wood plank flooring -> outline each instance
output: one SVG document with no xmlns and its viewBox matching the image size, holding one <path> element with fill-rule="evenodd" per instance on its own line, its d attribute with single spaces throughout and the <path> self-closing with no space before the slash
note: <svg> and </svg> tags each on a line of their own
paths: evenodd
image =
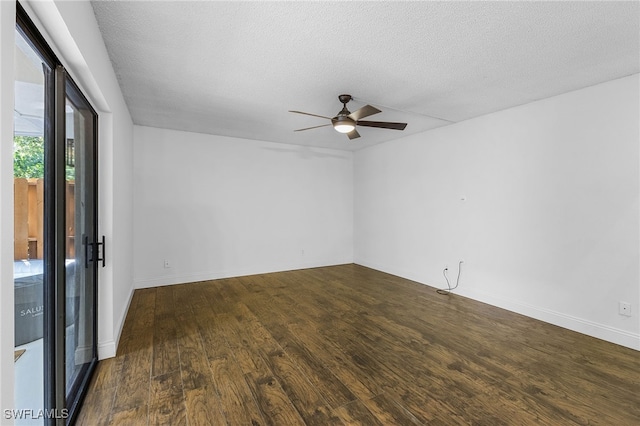
<svg viewBox="0 0 640 426">
<path fill-rule="evenodd" d="M 130 305 L 116 358 L 101 360 L 78 418 L 78 425 L 418 425 L 575 425 L 640 425 L 640 353 L 461 297 L 437 295 L 433 288 L 356 265 L 336 266 L 137 290 Z"/>
</svg>

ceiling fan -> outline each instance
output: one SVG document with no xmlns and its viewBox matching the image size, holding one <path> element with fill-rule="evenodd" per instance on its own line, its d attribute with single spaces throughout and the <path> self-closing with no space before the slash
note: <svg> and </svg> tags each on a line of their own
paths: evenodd
<svg viewBox="0 0 640 426">
<path fill-rule="evenodd" d="M 343 105 L 342 109 L 334 118 L 298 111 L 290 111 L 288 112 L 313 116 L 330 120 L 330 124 L 316 126 L 294 130 L 295 131 L 303 131 L 332 125 L 337 132 L 344 133 L 351 139 L 359 138 L 360 134 L 356 131 L 356 126 L 372 127 L 399 130 L 404 130 L 408 123 L 383 122 L 375 121 L 362 121 L 361 119 L 381 112 L 380 110 L 370 105 L 366 105 L 357 110 L 352 113 L 348 110 L 346 104 L 352 99 L 351 95 L 343 94 L 337 97 Z"/>
</svg>

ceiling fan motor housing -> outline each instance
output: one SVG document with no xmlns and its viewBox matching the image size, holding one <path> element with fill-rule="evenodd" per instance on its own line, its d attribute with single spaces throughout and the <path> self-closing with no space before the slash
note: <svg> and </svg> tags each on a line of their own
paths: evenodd
<svg viewBox="0 0 640 426">
<path fill-rule="evenodd" d="M 354 127 L 355 127 L 356 123 L 356 121 L 348 117 L 349 112 L 347 110 L 347 114 L 343 114 L 342 112 L 335 117 L 331 119 L 331 121 L 334 126 L 335 127 L 341 125 L 350 125 Z"/>
</svg>

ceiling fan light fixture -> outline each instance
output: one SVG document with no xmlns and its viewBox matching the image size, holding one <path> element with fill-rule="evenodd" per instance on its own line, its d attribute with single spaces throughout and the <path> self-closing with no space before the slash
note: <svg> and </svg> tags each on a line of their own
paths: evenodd
<svg viewBox="0 0 640 426">
<path fill-rule="evenodd" d="M 333 126 L 335 130 L 341 133 L 348 133 L 354 130 L 356 125 L 355 121 L 345 116 L 340 116 L 332 119 Z"/>
</svg>

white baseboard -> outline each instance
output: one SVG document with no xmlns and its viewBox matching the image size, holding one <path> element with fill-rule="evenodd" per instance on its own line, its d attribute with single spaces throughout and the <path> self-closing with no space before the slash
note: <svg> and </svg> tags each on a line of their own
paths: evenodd
<svg viewBox="0 0 640 426">
<path fill-rule="evenodd" d="M 352 259 L 331 259 L 333 260 L 318 261 L 298 262 L 290 264 L 270 265 L 260 265 L 243 268 L 239 268 L 224 270 L 216 270 L 185 274 L 180 274 L 169 276 L 163 276 L 134 280 L 134 287 L 138 289 L 170 285 L 202 281 L 244 276 L 287 271 L 346 264 L 352 263 Z"/>
<path fill-rule="evenodd" d="M 500 298 L 490 294 L 470 289 L 459 289 L 455 291 L 460 295 L 469 298 L 514 312 L 593 337 L 636 350 L 640 350 L 640 335 L 623 330 L 573 316 L 563 313 L 509 299 Z"/>
<path fill-rule="evenodd" d="M 455 293 L 465 297 L 536 319 L 545 322 L 619 345 L 640 351 L 640 334 L 635 333 L 569 315 L 537 306 L 530 305 L 516 300 L 497 297 L 495 295 L 467 288 L 458 288 Z M 414 281 L 427 285 L 415 271 L 405 270 L 356 259 L 354 263 Z"/>
<path fill-rule="evenodd" d="M 115 328 L 117 332 L 114 340 L 98 341 L 98 359 L 100 360 L 114 357 L 116 356 L 118 344 L 120 339 L 125 319 L 131 303 L 135 289 L 132 288 L 129 295 L 127 303 L 125 307 L 121 313 L 119 322 Z"/>
<path fill-rule="evenodd" d="M 114 357 L 116 356 L 117 343 L 113 340 L 107 340 L 109 341 L 100 342 L 98 345 L 98 359 L 101 360 Z"/>
</svg>

